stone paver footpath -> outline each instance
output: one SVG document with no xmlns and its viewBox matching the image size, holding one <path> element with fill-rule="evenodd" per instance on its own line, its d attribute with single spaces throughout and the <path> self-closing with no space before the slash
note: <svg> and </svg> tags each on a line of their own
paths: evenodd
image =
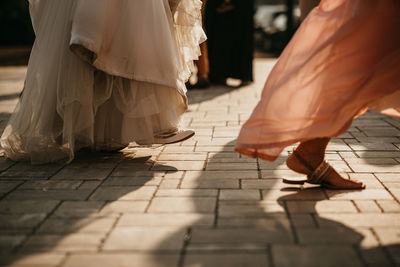
<svg viewBox="0 0 400 267">
<path fill-rule="evenodd" d="M 272 59 L 255 59 L 256 82 L 250 86 L 241 88 L 215 87 L 200 91 L 189 91 L 190 107 L 184 118 L 184 125 L 197 131 L 194 138 L 178 144 L 146 148 L 133 145 L 118 153 L 112 154 L 90 153 L 78 153 L 77 159 L 67 166 L 55 165 L 32 166 L 26 163 L 14 163 L 0 156 L 0 266 L 95 267 L 111 266 L 126 267 L 177 267 L 340 266 L 400 266 L 400 120 L 369 112 L 357 119 L 347 133 L 331 141 L 326 154 L 328 161 L 341 172 L 366 183 L 368 189 L 361 191 L 336 191 L 307 186 L 303 188 L 286 186 L 281 181 L 282 177 L 296 175 L 285 167 L 285 155 L 291 150 L 290 146 L 277 161 L 272 163 L 244 157 L 234 152 L 235 139 L 241 126 L 249 116 L 259 97 L 267 74 L 276 60 Z M 19 93 L 23 85 L 26 67 L 0 68 L 0 133 L 4 130 L 7 121 L 17 102 Z"/>
</svg>

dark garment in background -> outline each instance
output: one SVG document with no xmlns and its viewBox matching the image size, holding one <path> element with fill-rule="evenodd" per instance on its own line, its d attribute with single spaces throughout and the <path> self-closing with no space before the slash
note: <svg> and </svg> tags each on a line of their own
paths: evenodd
<svg viewBox="0 0 400 267">
<path fill-rule="evenodd" d="M 254 25 L 253 21 L 254 9 L 254 0 L 231 0 L 229 5 L 224 5 L 225 0 L 208 0 L 206 4 L 205 13 L 205 26 L 208 39 L 208 48 L 210 67 L 210 72 L 209 76 L 211 81 L 216 81 L 230 77 L 246 81 L 253 81 L 253 72 L 252 68 L 253 54 L 253 39 Z"/>
</svg>

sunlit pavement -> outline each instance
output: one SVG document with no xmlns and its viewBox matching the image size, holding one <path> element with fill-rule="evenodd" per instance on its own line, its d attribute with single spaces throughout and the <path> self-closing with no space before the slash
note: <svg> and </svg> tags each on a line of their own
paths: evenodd
<svg viewBox="0 0 400 267">
<path fill-rule="evenodd" d="M 214 87 L 204 90 L 189 91 L 190 108 L 184 117 L 184 125 L 197 131 L 195 137 L 180 144 L 149 148 L 133 146 L 115 154 L 81 153 L 69 166 L 53 165 L 31 166 L 25 163 L 14 163 L 0 156 L 0 266 L 95 266 L 141 267 L 154 266 L 226 267 L 291 266 L 400 266 L 400 120 L 369 112 L 356 120 L 348 132 L 330 142 L 326 157 L 336 169 L 366 183 L 368 189 L 361 191 L 335 191 L 309 187 L 288 187 L 281 182 L 281 177 L 294 175 L 284 164 L 284 155 L 273 163 L 242 157 L 234 151 L 235 140 L 241 125 L 245 122 L 258 100 L 265 78 L 275 61 L 270 59 L 256 59 L 255 64 L 256 82 L 250 86 L 240 88 Z M 25 67 L 2 67 L 0 71 L 0 133 L 3 129 L 17 102 L 19 93 L 23 86 Z"/>
</svg>

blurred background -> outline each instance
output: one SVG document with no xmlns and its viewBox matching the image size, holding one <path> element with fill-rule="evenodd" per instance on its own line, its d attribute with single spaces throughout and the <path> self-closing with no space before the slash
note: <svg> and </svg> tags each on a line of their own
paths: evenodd
<svg viewBox="0 0 400 267">
<path fill-rule="evenodd" d="M 255 44 L 256 57 L 278 56 L 290 39 L 298 25 L 299 12 L 298 5 L 298 0 L 255 0 L 254 27 L 255 25 L 254 46 Z M 34 40 L 34 35 L 29 15 L 29 7 L 28 0 L 0 0 L 0 65 L 23 65 L 27 64 L 31 47 Z"/>
</svg>

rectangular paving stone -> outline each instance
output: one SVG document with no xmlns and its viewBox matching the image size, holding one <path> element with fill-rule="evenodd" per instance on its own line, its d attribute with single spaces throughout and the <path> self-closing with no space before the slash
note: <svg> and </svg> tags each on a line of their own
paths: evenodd
<svg viewBox="0 0 400 267">
<path fill-rule="evenodd" d="M 380 213 L 382 212 L 380 208 L 376 203 L 375 201 L 371 200 L 354 200 L 355 204 L 360 211 L 364 213 Z"/>
<path fill-rule="evenodd" d="M 196 179 L 190 178 L 184 178 L 182 182 L 180 187 L 186 189 L 216 189 L 227 188 L 238 189 L 239 187 L 239 179 L 223 178 L 215 178 L 201 177 Z"/>
<path fill-rule="evenodd" d="M 102 184 L 105 186 L 156 186 L 160 185 L 161 181 L 161 177 L 116 177 L 112 176 L 114 177 L 110 177 Z"/>
<path fill-rule="evenodd" d="M 215 244 L 220 243 L 237 244 L 278 243 L 293 243 L 293 237 L 291 231 L 282 230 L 280 231 L 264 229 L 244 228 L 222 229 L 199 229 L 201 228 L 192 230 L 191 243 L 206 243 Z"/>
<path fill-rule="evenodd" d="M 153 170 L 203 170 L 205 163 L 205 161 L 157 161 L 157 162 L 152 169 Z"/>
<path fill-rule="evenodd" d="M 7 253 L 7 254 L 12 251 L 16 247 L 20 245 L 26 237 L 27 236 L 21 235 L 14 235 L 0 234 L 0 249 L 1 253 Z"/>
<path fill-rule="evenodd" d="M 366 200 L 383 199 L 387 199 L 389 200 L 394 198 L 385 190 L 383 189 L 368 189 L 367 187 L 367 189 L 355 191 L 343 190 L 326 190 L 327 193 L 330 199 L 339 200 Z"/>
<path fill-rule="evenodd" d="M 233 179 L 254 179 L 258 178 L 258 174 L 257 170 L 253 170 L 251 171 L 190 171 L 185 174 L 184 178 L 188 179 L 189 178 L 195 179 L 200 178 L 221 179 L 223 178 L 228 179 L 226 178 Z"/>
<path fill-rule="evenodd" d="M 105 205 L 105 201 L 64 201 L 57 209 L 53 215 L 53 216 L 60 217 L 70 217 L 68 218 L 79 217 L 77 218 L 85 217 L 90 215 L 95 214 Z"/>
<path fill-rule="evenodd" d="M 28 181 L 19 187 L 19 189 L 43 190 L 52 190 L 69 189 L 74 190 L 72 189 L 77 189 L 82 183 L 82 181 L 73 181 L 63 180 L 59 181 L 51 180 L 36 180 L 32 181 Z"/>
<path fill-rule="evenodd" d="M 390 213 L 395 213 L 400 212 L 400 205 L 397 201 L 393 200 L 377 200 L 377 205 L 378 203 L 379 207 L 383 209 L 383 212 Z"/>
<path fill-rule="evenodd" d="M 349 164 L 352 169 L 356 172 L 365 172 L 369 173 L 374 172 L 374 173 L 378 172 L 383 173 L 388 173 L 399 172 L 400 174 L 400 166 L 399 164 L 393 165 L 385 164 L 387 165 L 369 164 L 353 164 L 350 162 Z"/>
<path fill-rule="evenodd" d="M 55 164 L 37 165 L 32 165 L 28 163 L 24 163 L 20 162 L 20 163 L 15 164 L 4 172 L 0 173 L 0 177 L 6 177 L 21 178 L 23 177 L 24 179 L 31 178 L 36 178 L 45 179 L 50 177 L 57 172 L 64 166 Z"/>
<path fill-rule="evenodd" d="M 35 253 L 31 254 L 27 253 L 26 254 L 22 253 L 12 253 L 5 255 L 0 255 L 0 266 L 55 266 L 60 265 L 66 256 L 64 253 Z"/>
<path fill-rule="evenodd" d="M 207 153 L 161 153 L 161 154 L 158 158 L 159 161 L 205 161 L 207 158 Z"/>
<path fill-rule="evenodd" d="M 100 245 L 103 238 L 103 234 L 74 233 L 66 235 L 57 235 L 53 234 L 49 235 L 34 235 L 28 238 L 27 242 L 22 246 L 22 251 L 50 251 L 75 252 L 96 251 Z"/>
<path fill-rule="evenodd" d="M 328 226 L 327 227 L 331 226 L 332 222 L 336 224 L 339 223 L 352 228 L 361 227 L 391 227 L 394 225 L 400 225 L 400 214 L 396 213 L 383 213 L 378 215 L 374 214 L 364 213 L 360 213 L 358 214 L 321 214 L 320 217 L 317 217 L 318 224 L 322 227 Z"/>
<path fill-rule="evenodd" d="M 4 171 L 9 168 L 16 163 L 12 161 L 2 157 L 1 159 L 0 157 L 0 172 Z M 0 132 L 2 132 L 1 130 Z"/>
<path fill-rule="evenodd" d="M 266 200 L 277 200 L 281 201 L 286 200 L 323 200 L 328 198 L 324 194 L 323 190 L 316 188 L 316 189 L 292 191 L 270 190 L 262 190 L 263 198 Z"/>
<path fill-rule="evenodd" d="M 368 150 L 377 151 L 396 151 L 399 149 L 390 143 L 368 143 L 362 142 L 364 143 L 356 144 L 351 144 L 349 145 L 353 150 L 358 151 L 364 151 Z"/>
<path fill-rule="evenodd" d="M 69 256 L 65 262 L 62 266 L 63 267 L 91 266 L 102 267 L 118 266 L 119 267 L 158 267 L 173 266 L 177 266 L 179 259 L 180 255 L 178 253 L 174 254 L 165 254 L 145 253 L 141 254 L 137 253 L 118 253 L 108 254 L 81 254 L 73 255 Z"/>
<path fill-rule="evenodd" d="M 167 180 L 163 180 L 159 186 L 160 189 L 177 189 L 179 186 L 181 182 L 181 180 L 179 179 L 165 179 Z"/>
<path fill-rule="evenodd" d="M 241 216 L 237 215 L 236 217 L 231 217 L 219 216 L 217 222 L 217 227 L 224 229 L 236 227 L 257 229 L 261 229 L 271 231 L 284 231 L 291 232 L 291 228 L 289 219 L 287 218 L 286 214 L 276 214 L 269 216 L 264 215 L 258 216 L 250 215 L 252 216 Z"/>
<path fill-rule="evenodd" d="M 170 197 L 155 197 L 152 201 L 149 208 L 149 213 L 212 213 L 215 211 L 216 203 L 216 198 L 210 197 L 182 197 L 178 198 Z"/>
<path fill-rule="evenodd" d="M 216 197 L 218 193 L 218 190 L 212 189 L 159 189 L 156 194 L 157 197 Z"/>
<path fill-rule="evenodd" d="M 395 158 L 400 157 L 400 151 L 360 151 L 356 152 L 357 156 L 361 158 L 384 158 L 382 157 L 391 158 Z"/>
<path fill-rule="evenodd" d="M 140 227 L 118 227 L 112 231 L 110 235 L 106 240 L 102 250 L 107 251 L 119 251 L 124 250 L 147 251 L 180 251 L 184 243 L 184 239 L 186 234 L 186 230 L 181 228 L 173 227 L 160 227 L 156 228 Z"/>
<path fill-rule="evenodd" d="M 398 246 L 400 242 L 400 225 L 398 224 L 393 224 L 393 226 L 391 227 L 373 227 L 374 231 L 377 235 L 382 245 L 387 246 L 396 245 Z"/>
<path fill-rule="evenodd" d="M 352 244 L 356 245 L 359 244 L 363 237 L 359 233 L 344 227 L 332 227 L 328 228 L 297 228 L 296 232 L 299 239 L 300 244 L 308 245 L 317 244 L 325 245 L 334 244 Z"/>
<path fill-rule="evenodd" d="M 214 222 L 215 215 L 211 214 L 189 214 L 187 213 L 183 214 L 175 213 L 173 214 L 123 214 L 118 223 L 117 227 L 125 227 L 129 226 L 144 227 L 168 227 L 166 226 L 180 227 L 209 226 L 209 227 L 213 226 Z"/>
<path fill-rule="evenodd" d="M 400 178 L 400 173 L 375 173 L 375 176 L 382 182 L 398 182 Z"/>
<path fill-rule="evenodd" d="M 244 179 L 242 180 L 241 181 L 241 188 L 246 189 L 278 189 L 282 188 L 283 185 L 282 184 L 278 179 Z"/>
<path fill-rule="evenodd" d="M 317 226 L 315 222 L 314 218 L 312 214 L 292 214 L 290 217 L 291 220 L 293 225 L 296 229 L 306 228 L 310 228 L 315 229 Z"/>
<path fill-rule="evenodd" d="M 11 214 L 18 214 L 23 213 L 21 214 L 32 213 L 30 214 L 37 213 L 48 213 L 54 209 L 61 201 L 49 200 L 0 200 L 0 213 Z M 6 216 L 5 214 L 1 216 Z"/>
<path fill-rule="evenodd" d="M 103 169 L 97 168 L 64 168 L 50 179 L 60 180 L 58 179 L 65 180 L 103 180 L 111 174 L 112 168 L 107 168 Z"/>
<path fill-rule="evenodd" d="M 6 198 L 8 200 L 85 200 L 92 192 L 92 190 L 81 190 L 52 190 L 46 191 L 40 190 L 17 190 L 10 193 Z"/>
<path fill-rule="evenodd" d="M 261 197 L 260 190 L 250 189 L 242 189 L 238 190 L 228 189 L 221 189 L 219 198 L 222 200 L 261 200 Z"/>
<path fill-rule="evenodd" d="M 350 177 L 350 179 L 356 180 L 365 184 L 367 189 L 384 189 L 384 187 L 382 184 L 373 174 L 369 173 L 348 173 L 348 177 Z M 346 175 L 344 175 L 342 176 L 346 178 Z"/>
<path fill-rule="evenodd" d="M 109 203 L 107 203 L 101 211 L 100 214 L 109 215 L 107 214 L 126 213 L 141 213 L 145 212 L 146 209 L 150 202 L 149 200 L 144 201 L 140 201 L 136 200 L 135 201 L 123 200 L 119 200 L 117 201 L 113 201 Z"/>
<path fill-rule="evenodd" d="M 266 267 L 270 266 L 270 259 L 268 253 L 251 253 L 247 254 L 243 253 L 235 253 L 213 254 L 198 254 L 188 253 L 185 258 L 184 267 L 195 267 L 199 266 L 216 267 L 227 266 L 234 267 L 257 266 L 261 266 Z"/>
<path fill-rule="evenodd" d="M 360 253 L 364 261 L 367 265 L 368 266 L 389 266 L 393 265 L 388 257 L 386 252 L 384 251 L 382 247 L 377 247 L 373 248 L 360 250 Z"/>
<path fill-rule="evenodd" d="M 0 181 L 0 197 L 2 197 L 8 193 L 10 192 L 21 184 L 21 182 L 17 181 Z"/>
<path fill-rule="evenodd" d="M 82 233 L 101 233 L 106 234 L 111 228 L 115 222 L 117 218 L 107 217 L 98 217 L 94 218 L 82 218 L 78 219 L 64 218 L 50 218 L 45 221 L 39 228 L 37 232 L 39 233 L 52 234 L 59 234 Z"/>
<path fill-rule="evenodd" d="M 333 267 L 338 266 L 358 267 L 364 266 L 360 260 L 354 248 L 350 245 L 344 245 L 340 244 L 336 245 L 310 245 L 306 246 L 298 245 L 272 245 L 272 255 L 274 266 L 281 267 L 289 267 L 296 266 L 300 267 L 319 266 Z"/>
<path fill-rule="evenodd" d="M 153 186 L 145 186 L 141 187 L 133 186 L 128 186 L 124 187 L 120 186 L 103 186 L 98 188 L 90 198 L 92 200 L 150 200 L 154 194 L 157 188 Z"/>
<path fill-rule="evenodd" d="M 314 213 L 318 214 L 325 213 L 356 213 L 358 212 L 356 208 L 351 201 L 343 201 L 324 200 L 320 201 L 287 201 L 286 203 L 289 213 Z"/>
<path fill-rule="evenodd" d="M 198 146 L 196 147 L 195 148 L 195 152 L 234 152 L 234 146 Z"/>
<path fill-rule="evenodd" d="M 206 170 L 253 170 L 257 169 L 257 163 L 255 162 L 251 163 L 245 162 L 244 163 L 240 162 L 231 163 L 215 162 L 208 162 L 206 166 Z"/>
<path fill-rule="evenodd" d="M 219 201 L 218 210 L 218 215 L 221 216 L 262 216 L 262 215 L 266 216 L 270 216 L 271 213 L 280 213 L 278 212 L 284 213 L 285 209 L 275 201 L 234 201 L 229 200 L 225 201 Z"/>
<path fill-rule="evenodd" d="M 42 213 L 38 213 L 32 214 L 26 213 L 24 214 L 12 214 L 4 215 L 0 216 L 0 228 L 2 231 L 5 230 L 17 230 L 27 228 L 27 229 L 31 229 L 37 226 L 46 216 L 47 215 Z"/>
</svg>

